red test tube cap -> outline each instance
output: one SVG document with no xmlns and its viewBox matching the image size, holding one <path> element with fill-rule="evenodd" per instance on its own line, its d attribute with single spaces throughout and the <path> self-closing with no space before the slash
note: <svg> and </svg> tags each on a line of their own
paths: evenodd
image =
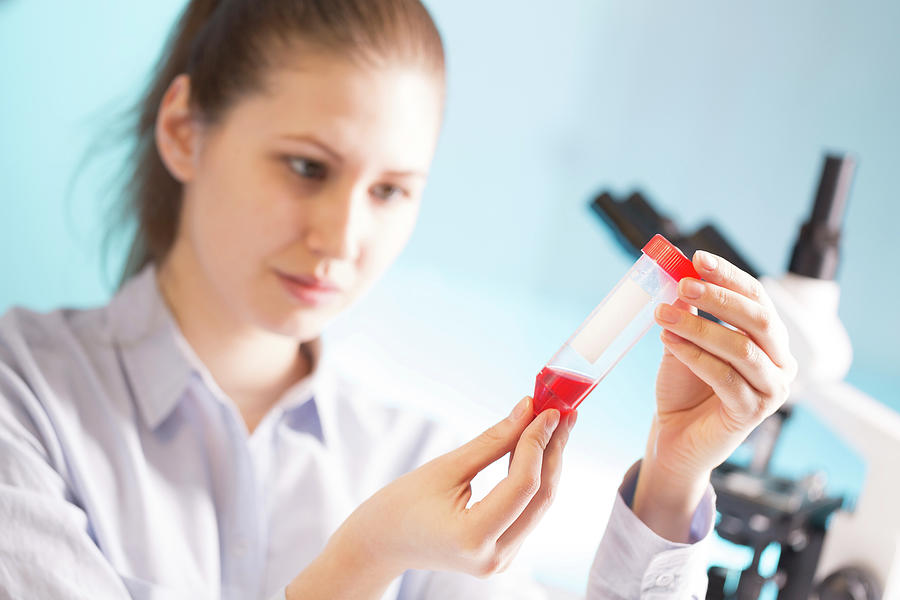
<svg viewBox="0 0 900 600">
<path fill-rule="evenodd" d="M 656 234 L 642 249 L 642 252 L 655 261 L 657 265 L 677 282 L 686 277 L 701 278 L 694 268 L 692 262 L 679 249 L 660 234 Z"/>
</svg>

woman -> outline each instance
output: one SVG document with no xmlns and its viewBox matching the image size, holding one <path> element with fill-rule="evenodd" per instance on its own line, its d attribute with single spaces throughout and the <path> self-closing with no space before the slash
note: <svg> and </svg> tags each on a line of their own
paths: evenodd
<svg viewBox="0 0 900 600">
<path fill-rule="evenodd" d="M 436 457 L 448 443 L 435 424 L 378 405 L 365 390 L 327 367 L 319 339 L 328 322 L 360 297 L 396 258 L 411 233 L 439 132 L 444 92 L 444 57 L 439 33 L 419 0 L 192 0 L 174 31 L 140 111 L 130 206 L 138 225 L 122 290 L 102 309 L 39 314 L 16 308 L 0 319 L 0 587 L 8 597 L 161 598 L 432 598 L 530 594 L 529 585 L 482 578 L 504 569 L 548 507 L 560 474 L 562 452 L 575 418 L 550 409 L 533 418 L 531 398 L 522 399 L 507 418 L 467 444 Z M 657 410 L 644 458 L 626 476 L 591 572 L 590 597 L 703 597 L 705 586 L 703 543 L 711 533 L 714 509 L 708 474 L 783 400 L 796 369 L 783 326 L 758 282 L 719 258 L 699 252 L 693 262 L 705 281 L 683 280 L 678 303 L 657 311 L 666 349 L 657 382 Z M 470 480 L 487 465 L 511 452 L 509 475 L 482 500 L 470 505 Z M 694 307 L 713 313 L 735 329 L 698 319 Z"/>
</svg>

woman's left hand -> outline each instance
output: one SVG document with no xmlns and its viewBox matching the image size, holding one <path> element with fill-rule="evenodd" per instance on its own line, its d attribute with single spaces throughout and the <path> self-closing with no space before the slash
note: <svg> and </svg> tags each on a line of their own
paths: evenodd
<svg viewBox="0 0 900 600">
<path fill-rule="evenodd" d="M 661 305 L 656 309 L 656 320 L 664 329 L 661 337 L 665 348 L 656 386 L 657 406 L 633 502 L 633 511 L 660 535 L 674 541 L 687 541 L 691 517 L 707 486 L 711 470 L 726 460 L 755 427 L 784 403 L 797 372 L 797 362 L 790 352 L 786 328 L 760 282 L 720 257 L 701 251 L 694 254 L 693 264 L 704 281 L 685 277 L 678 286 L 678 300 L 672 305 Z M 698 308 L 715 316 L 732 327 L 701 318 L 696 314 Z"/>
</svg>

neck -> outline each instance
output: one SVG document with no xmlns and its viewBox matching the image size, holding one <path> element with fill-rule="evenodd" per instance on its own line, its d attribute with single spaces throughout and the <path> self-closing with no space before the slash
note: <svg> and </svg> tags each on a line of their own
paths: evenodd
<svg viewBox="0 0 900 600">
<path fill-rule="evenodd" d="M 221 389 L 237 406 L 250 432 L 289 387 L 307 375 L 312 367 L 306 353 L 301 350 L 298 340 L 265 331 L 242 322 L 226 304 L 184 249 L 175 246 L 157 271 L 157 284 L 185 339 Z"/>
</svg>

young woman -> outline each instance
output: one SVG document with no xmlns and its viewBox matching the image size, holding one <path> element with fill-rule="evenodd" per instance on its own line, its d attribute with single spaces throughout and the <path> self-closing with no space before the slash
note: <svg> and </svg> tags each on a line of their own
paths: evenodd
<svg viewBox="0 0 900 600">
<path fill-rule="evenodd" d="M 394 260 L 411 234 L 439 131 L 444 93 L 444 57 L 439 33 L 419 0 L 192 0 L 177 25 L 140 111 L 130 205 L 138 225 L 123 287 L 105 308 L 40 314 L 17 308 L 0 318 L 0 595 L 13 598 L 422 598 L 525 597 L 537 588 L 486 576 L 506 568 L 553 498 L 565 442 L 576 418 L 550 410 L 533 419 L 531 397 L 520 400 L 507 418 L 456 450 L 435 424 L 383 406 L 367 390 L 330 368 L 319 339 L 328 322 L 364 293 Z M 761 420 L 783 402 L 795 369 L 783 326 L 758 282 L 719 258 L 699 252 L 693 262 L 705 280 L 683 280 L 680 301 L 657 312 L 666 348 L 657 381 L 657 407 L 645 456 L 626 476 L 590 575 L 589 598 L 703 597 L 705 586 L 704 540 L 710 535 L 715 505 L 707 477 Z M 508 476 L 483 499 L 470 505 L 470 481 L 482 468 L 511 452 Z M 694 306 L 716 315 L 734 328 L 699 319 Z"/>
</svg>

